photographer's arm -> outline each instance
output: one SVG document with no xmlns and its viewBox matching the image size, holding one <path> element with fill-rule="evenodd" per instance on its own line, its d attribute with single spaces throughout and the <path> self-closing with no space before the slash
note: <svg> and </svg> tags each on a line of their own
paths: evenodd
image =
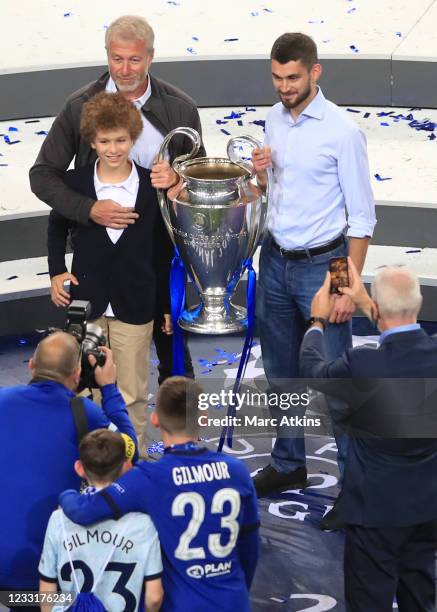
<svg viewBox="0 0 437 612">
<path fill-rule="evenodd" d="M 138 447 L 136 434 L 126 409 L 126 405 L 124 400 L 116 386 L 116 367 L 113 360 L 112 351 L 107 347 L 98 347 L 106 356 L 106 360 L 103 366 L 96 366 L 94 370 L 95 379 L 101 389 L 102 397 L 102 408 L 108 420 L 116 427 L 119 432 L 127 435 L 133 442 L 135 446 L 135 452 L 132 460 L 136 461 L 138 457 L 137 447 Z M 95 358 L 91 355 L 89 359 L 91 365 L 94 366 L 96 362 Z"/>
</svg>

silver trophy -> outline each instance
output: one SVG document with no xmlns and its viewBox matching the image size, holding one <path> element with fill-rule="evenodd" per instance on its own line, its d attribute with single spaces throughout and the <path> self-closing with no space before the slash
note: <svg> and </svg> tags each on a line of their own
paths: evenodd
<svg viewBox="0 0 437 612">
<path fill-rule="evenodd" d="M 249 136 L 242 136 L 231 139 L 227 146 L 228 158 L 194 158 L 201 144 L 200 135 L 192 128 L 180 127 L 170 132 L 163 141 L 158 157 L 159 162 L 166 157 L 170 140 L 176 135 L 189 137 L 193 144 L 191 153 L 175 158 L 172 167 L 182 180 L 165 194 L 162 190 L 158 190 L 159 205 L 168 231 L 200 296 L 200 304 L 183 312 L 178 322 L 184 330 L 204 334 L 228 334 L 244 330 L 247 324 L 246 309 L 232 303 L 231 297 L 244 271 L 246 259 L 253 256 L 263 230 L 267 211 L 267 197 L 256 184 L 249 156 L 243 157 L 244 149 L 262 146 L 257 140 Z"/>
</svg>

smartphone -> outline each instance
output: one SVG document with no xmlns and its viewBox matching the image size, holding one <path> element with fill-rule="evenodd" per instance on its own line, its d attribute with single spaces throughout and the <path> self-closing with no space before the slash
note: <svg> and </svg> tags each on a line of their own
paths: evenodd
<svg viewBox="0 0 437 612">
<path fill-rule="evenodd" d="M 339 294 L 339 287 L 348 287 L 349 285 L 348 262 L 347 257 L 335 257 L 330 259 L 329 264 L 329 270 L 331 278 L 330 293 L 333 294 Z"/>
</svg>

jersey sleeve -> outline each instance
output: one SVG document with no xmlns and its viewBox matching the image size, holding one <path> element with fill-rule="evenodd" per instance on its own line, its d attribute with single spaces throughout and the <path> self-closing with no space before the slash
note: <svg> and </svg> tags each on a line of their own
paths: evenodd
<svg viewBox="0 0 437 612">
<path fill-rule="evenodd" d="M 243 506 L 243 513 L 240 530 L 243 533 L 255 530 L 259 528 L 260 522 L 259 520 L 258 503 L 254 485 L 248 474 L 249 483 L 248 484 L 248 491 L 242 500 Z"/>
<path fill-rule="evenodd" d="M 60 544 L 59 537 L 61 528 L 60 523 L 60 510 L 53 512 L 49 520 L 45 536 L 43 548 L 38 570 L 41 579 L 47 582 L 57 582 L 57 571 L 58 553 Z"/>
<path fill-rule="evenodd" d="M 149 505 L 153 500 L 153 496 L 150 490 L 150 482 L 146 472 L 147 464 L 142 467 L 134 467 L 113 484 L 93 495 L 82 495 L 72 490 L 64 491 L 59 498 L 59 502 L 65 513 L 72 521 L 82 525 L 87 525 L 107 519 L 117 519 L 130 512 L 138 512 L 149 513 Z"/>
</svg>

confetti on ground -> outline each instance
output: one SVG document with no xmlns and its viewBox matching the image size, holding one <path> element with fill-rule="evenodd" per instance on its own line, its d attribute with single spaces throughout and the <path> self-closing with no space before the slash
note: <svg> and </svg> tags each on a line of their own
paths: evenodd
<svg viewBox="0 0 437 612">
<path fill-rule="evenodd" d="M 220 131 L 224 134 L 229 136 L 231 135 L 230 132 L 229 132 L 226 130 L 222 128 L 221 129 Z"/>
<path fill-rule="evenodd" d="M 382 176 L 378 173 L 377 173 L 374 175 L 377 180 L 381 182 L 383 181 L 392 180 L 392 177 L 380 177 Z"/>
<path fill-rule="evenodd" d="M 40 131 L 35 132 L 36 135 L 48 135 L 48 131 L 42 130 Z"/>
<path fill-rule="evenodd" d="M 187 50 L 189 53 L 195 55 L 193 54 L 197 54 L 196 50 L 193 48 L 189 47 L 188 49 L 187 47 Z"/>
<path fill-rule="evenodd" d="M 7 281 L 16 279 L 19 277 L 16 275 L 12 275 L 14 276 L 11 276 L 5 279 L 7 280 Z"/>
<path fill-rule="evenodd" d="M 153 441 L 153 442 L 149 448 L 148 446 L 147 452 L 152 454 L 155 453 L 163 454 L 164 452 L 164 445 L 162 441 Z"/>
<path fill-rule="evenodd" d="M 225 41 L 223 42 L 234 42 L 240 40 L 237 38 L 228 38 L 223 40 Z"/>
<path fill-rule="evenodd" d="M 408 254 L 415 253 L 419 253 L 423 250 L 421 249 L 414 249 L 410 250 L 407 250 L 406 253 Z"/>
<path fill-rule="evenodd" d="M 199 40 L 200 39 L 196 36 L 194 36 L 193 35 L 192 40 L 198 42 Z"/>
<path fill-rule="evenodd" d="M 354 45 L 350 45 L 350 49 L 354 51 L 356 53 L 360 52 L 359 51 L 359 49 Z"/>
<path fill-rule="evenodd" d="M 17 127 L 11 126 L 8 129 L 9 132 L 17 132 L 19 131 Z"/>
<path fill-rule="evenodd" d="M 360 113 L 361 111 L 357 109 L 347 108 L 346 110 L 349 112 L 356 113 Z"/>
<path fill-rule="evenodd" d="M 12 141 L 10 140 L 9 136 L 5 135 L 3 135 L 4 142 L 9 145 L 11 145 L 16 144 L 20 142 L 20 140 L 16 140 Z"/>
<path fill-rule="evenodd" d="M 38 119 L 32 119 L 30 120 L 25 120 L 24 123 L 36 123 L 41 121 Z"/>
</svg>

